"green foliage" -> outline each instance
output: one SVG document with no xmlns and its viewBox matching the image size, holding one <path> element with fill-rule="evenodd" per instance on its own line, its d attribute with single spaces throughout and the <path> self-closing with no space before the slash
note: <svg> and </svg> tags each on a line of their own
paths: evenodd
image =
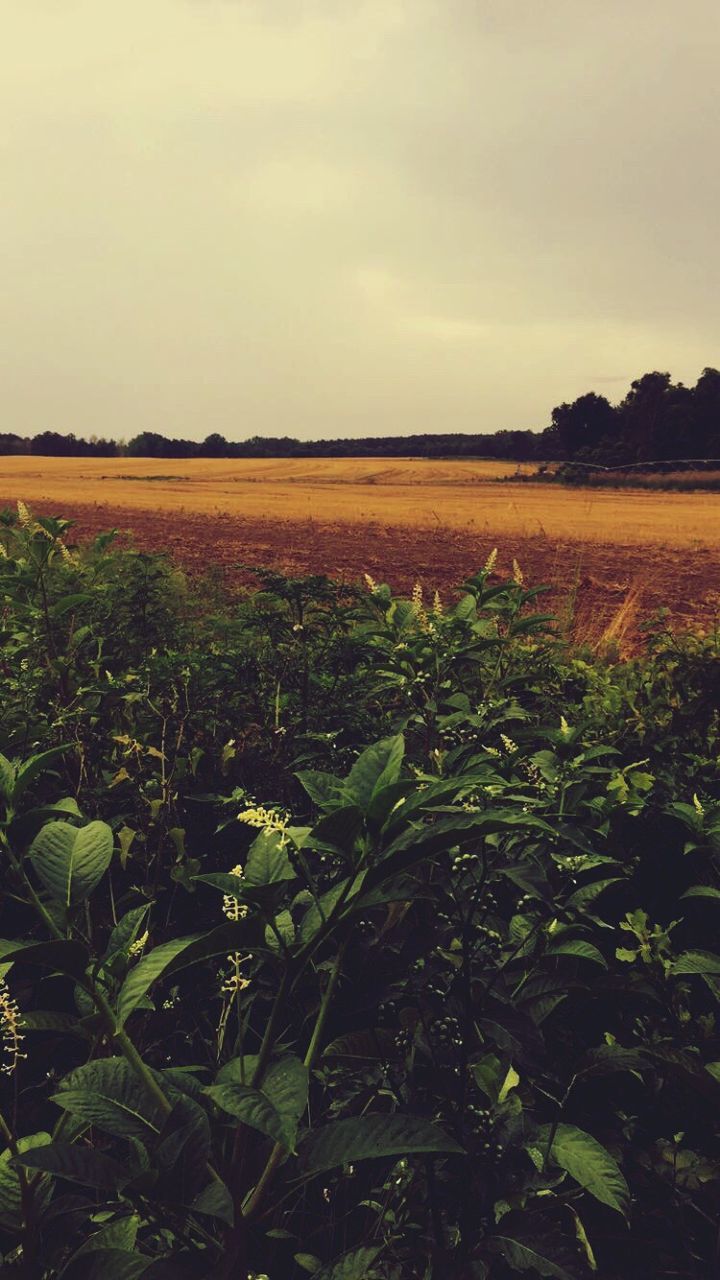
<svg viewBox="0 0 720 1280">
<path fill-rule="evenodd" d="M 715 1266 L 720 1082 L 718 917 L 720 834 L 718 637 L 653 634 L 645 657 L 614 667 L 565 651 L 520 573 L 498 582 L 489 565 L 464 584 L 455 604 L 398 599 L 382 584 L 367 592 L 262 572 L 256 594 L 228 600 L 190 585 L 164 560 L 120 550 L 108 538 L 79 553 L 67 545 L 68 525 L 27 514 L 2 526 L 3 663 L 0 667 L 0 854 L 3 860 L 0 990 L 5 1066 L 0 1085 L 0 1249 L 5 1267 L 28 1280 L 100 1276 L 296 1280 L 506 1280 L 514 1275 L 631 1280 L 704 1280 Z"/>
</svg>

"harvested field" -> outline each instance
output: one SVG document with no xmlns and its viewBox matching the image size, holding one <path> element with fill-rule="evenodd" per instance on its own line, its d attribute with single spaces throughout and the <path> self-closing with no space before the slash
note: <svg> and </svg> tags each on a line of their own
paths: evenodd
<svg viewBox="0 0 720 1280">
<path fill-rule="evenodd" d="M 501 541 L 510 536 L 539 536 L 552 540 L 614 542 L 620 537 L 625 544 L 720 547 L 720 495 L 695 493 L 669 494 L 627 490 L 614 491 L 501 481 L 502 475 L 516 470 L 516 464 L 480 461 L 405 459 L 252 459 L 248 460 L 106 459 L 7 457 L 0 459 L 0 493 L 14 501 L 18 496 L 31 503 L 51 503 L 59 513 L 75 502 L 95 502 L 112 507 L 174 513 L 182 518 L 192 513 L 297 520 L 454 528 Z"/>
<path fill-rule="evenodd" d="M 264 565 L 292 573 L 319 572 L 354 581 L 366 571 L 404 591 L 418 578 L 430 589 L 448 590 L 481 565 L 494 545 L 500 548 L 499 568 L 509 568 L 515 555 L 531 581 L 553 584 L 551 602 L 569 635 L 601 645 L 604 637 L 626 651 L 637 646 L 641 621 L 666 606 L 678 627 L 715 625 L 720 589 L 720 495 L 604 491 L 496 481 L 506 463 L 367 459 L 288 460 L 46 459 L 25 457 L 0 460 L 0 506 L 23 499 L 38 510 L 75 518 L 80 539 L 112 526 L 131 531 L 140 548 L 168 551 L 193 572 L 218 567 L 231 581 L 248 580 L 238 564 Z"/>
</svg>

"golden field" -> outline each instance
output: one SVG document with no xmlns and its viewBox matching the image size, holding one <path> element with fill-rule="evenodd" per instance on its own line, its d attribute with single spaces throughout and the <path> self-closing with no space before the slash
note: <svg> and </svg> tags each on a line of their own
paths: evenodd
<svg viewBox="0 0 720 1280">
<path fill-rule="evenodd" d="M 28 503 L 51 508 L 59 514 L 78 504 L 163 514 L 221 514 L 250 520 L 319 521 L 332 524 L 443 527 L 491 538 L 540 536 L 553 542 L 578 541 L 612 544 L 710 548 L 720 546 L 720 494 L 584 489 L 514 481 L 517 463 L 412 459 L 270 459 L 226 460 L 33 458 L 24 456 L 0 458 L 0 497 L 4 502 L 21 498 Z"/>
</svg>

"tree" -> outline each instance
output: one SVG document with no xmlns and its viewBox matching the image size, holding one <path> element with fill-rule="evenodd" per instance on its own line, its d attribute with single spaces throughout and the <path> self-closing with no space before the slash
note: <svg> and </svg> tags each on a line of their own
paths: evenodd
<svg viewBox="0 0 720 1280">
<path fill-rule="evenodd" d="M 606 398 L 590 391 L 569 404 L 564 403 L 552 410 L 552 425 L 557 441 L 567 457 L 574 458 L 581 452 L 596 449 L 605 439 L 610 439 L 617 433 L 617 413 Z"/>
<path fill-rule="evenodd" d="M 230 456 L 232 447 L 228 442 L 225 437 L 218 433 L 210 433 L 198 447 L 197 451 L 197 455 L 201 457 L 218 458 Z"/>
</svg>

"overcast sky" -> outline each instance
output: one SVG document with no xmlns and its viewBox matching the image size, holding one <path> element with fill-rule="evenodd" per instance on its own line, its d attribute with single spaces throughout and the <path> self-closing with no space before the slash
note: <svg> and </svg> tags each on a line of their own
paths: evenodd
<svg viewBox="0 0 720 1280">
<path fill-rule="evenodd" d="M 720 18 L 718 0 L 0 0 L 0 297 L 3 430 L 31 433 L 46 428 L 127 437 L 143 429 L 199 438 L 216 429 L 235 439 L 257 433 L 314 436 L 546 426 L 552 406 L 592 388 L 618 400 L 633 377 L 656 367 L 692 383 L 707 364 L 720 365 L 720 113 L 717 94 Z"/>
</svg>

